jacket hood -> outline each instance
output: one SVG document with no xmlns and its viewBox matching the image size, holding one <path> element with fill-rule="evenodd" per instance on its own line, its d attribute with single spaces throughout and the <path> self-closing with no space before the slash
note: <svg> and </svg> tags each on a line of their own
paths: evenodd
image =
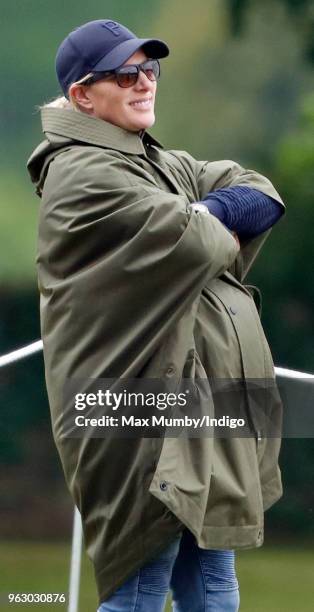
<svg viewBox="0 0 314 612">
<path fill-rule="evenodd" d="M 146 132 L 139 133 L 128 131 L 105 121 L 85 114 L 71 108 L 59 108 L 46 106 L 41 111 L 42 130 L 46 137 L 34 150 L 27 162 L 27 167 L 31 180 L 36 186 L 36 192 L 40 197 L 50 161 L 58 154 L 76 144 L 89 145 L 112 149 L 128 154 L 138 155 L 145 154 L 145 144 L 152 145 L 162 148 L 161 144 Z"/>
<path fill-rule="evenodd" d="M 35 148 L 27 162 L 27 167 L 31 180 L 36 186 L 36 192 L 40 197 L 48 168 L 50 162 L 60 150 L 64 150 L 69 144 L 73 144 L 70 139 L 63 137 L 57 137 L 57 135 L 49 134 L 45 140 L 44 140 Z"/>
</svg>

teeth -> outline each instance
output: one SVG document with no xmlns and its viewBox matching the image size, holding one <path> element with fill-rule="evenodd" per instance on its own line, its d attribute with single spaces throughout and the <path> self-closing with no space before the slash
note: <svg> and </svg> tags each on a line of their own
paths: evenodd
<svg viewBox="0 0 314 612">
<path fill-rule="evenodd" d="M 152 101 L 151 97 L 150 99 L 148 99 L 140 101 L 132 102 L 131 105 L 132 106 L 140 108 L 149 108 L 151 105 Z"/>
</svg>

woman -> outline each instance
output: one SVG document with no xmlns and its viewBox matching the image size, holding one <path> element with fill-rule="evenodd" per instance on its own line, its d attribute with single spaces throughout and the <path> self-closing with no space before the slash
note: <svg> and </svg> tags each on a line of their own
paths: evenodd
<svg viewBox="0 0 314 612">
<path fill-rule="evenodd" d="M 169 55 L 166 43 L 153 39 L 139 39 L 122 25 L 107 19 L 87 23 L 70 33 L 59 47 L 56 60 L 57 75 L 65 96 L 42 108 L 42 123 L 46 139 L 34 150 L 27 167 L 42 199 L 39 224 L 38 267 L 46 378 L 54 435 L 69 488 L 82 517 L 86 549 L 94 564 L 101 612 L 161 612 L 171 587 L 175 611 L 237 611 L 240 602 L 234 566 L 234 548 L 261 546 L 263 539 L 263 512 L 281 496 L 278 440 L 265 438 L 255 425 L 253 404 L 249 395 L 245 396 L 253 430 L 253 438 L 165 437 L 97 438 L 92 435 L 66 436 L 63 430 L 63 390 L 66 379 L 157 379 L 169 381 L 180 379 L 274 379 L 273 363 L 250 292 L 241 284 L 270 229 L 282 214 L 283 203 L 268 179 L 231 161 L 198 162 L 185 152 L 167 151 L 145 131 L 155 123 L 154 106 L 160 59 Z M 280 420 L 280 405 L 275 395 L 266 408 Z M 208 398 L 207 410 L 211 413 L 213 400 Z"/>
</svg>

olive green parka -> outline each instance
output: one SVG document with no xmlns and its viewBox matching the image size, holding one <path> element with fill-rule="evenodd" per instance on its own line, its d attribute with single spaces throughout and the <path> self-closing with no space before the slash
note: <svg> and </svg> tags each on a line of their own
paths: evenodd
<svg viewBox="0 0 314 612">
<path fill-rule="evenodd" d="M 243 281 L 269 232 L 238 247 L 232 235 L 216 218 L 190 206 L 215 189 L 238 185 L 251 186 L 284 204 L 269 180 L 254 171 L 244 169 L 233 161 L 200 162 L 184 151 L 167 151 L 147 133 L 130 133 L 116 126 L 72 109 L 43 108 L 42 123 L 45 138 L 28 160 L 28 170 L 41 198 L 37 260 L 45 369 L 53 432 L 70 492 L 81 513 L 86 550 L 94 565 L 100 601 L 104 600 L 135 571 L 165 547 L 185 526 L 193 533 L 200 548 L 235 548 L 260 546 L 263 541 L 263 512 L 281 496 L 282 490 L 278 465 L 279 439 L 259 437 L 220 439 L 207 437 L 145 438 L 70 438 L 62 435 L 62 393 L 66 379 L 162 377 L 274 379 L 273 363 L 254 302 Z M 280 402 L 274 402 L 273 410 L 281 412 Z"/>
</svg>

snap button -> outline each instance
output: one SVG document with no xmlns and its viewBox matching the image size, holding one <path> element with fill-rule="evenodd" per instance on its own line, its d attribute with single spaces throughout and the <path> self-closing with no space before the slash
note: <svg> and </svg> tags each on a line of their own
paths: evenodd
<svg viewBox="0 0 314 612">
<path fill-rule="evenodd" d="M 231 313 L 231 314 L 235 315 L 237 312 L 236 308 L 235 308 L 232 306 L 230 306 L 229 309 Z"/>
<path fill-rule="evenodd" d="M 166 491 L 168 487 L 167 483 L 165 481 L 161 481 L 160 483 L 160 487 L 161 491 Z"/>
<path fill-rule="evenodd" d="M 193 209 L 203 213 L 210 214 L 210 213 L 206 205 L 199 202 L 197 203 L 193 203 Z"/>
</svg>

